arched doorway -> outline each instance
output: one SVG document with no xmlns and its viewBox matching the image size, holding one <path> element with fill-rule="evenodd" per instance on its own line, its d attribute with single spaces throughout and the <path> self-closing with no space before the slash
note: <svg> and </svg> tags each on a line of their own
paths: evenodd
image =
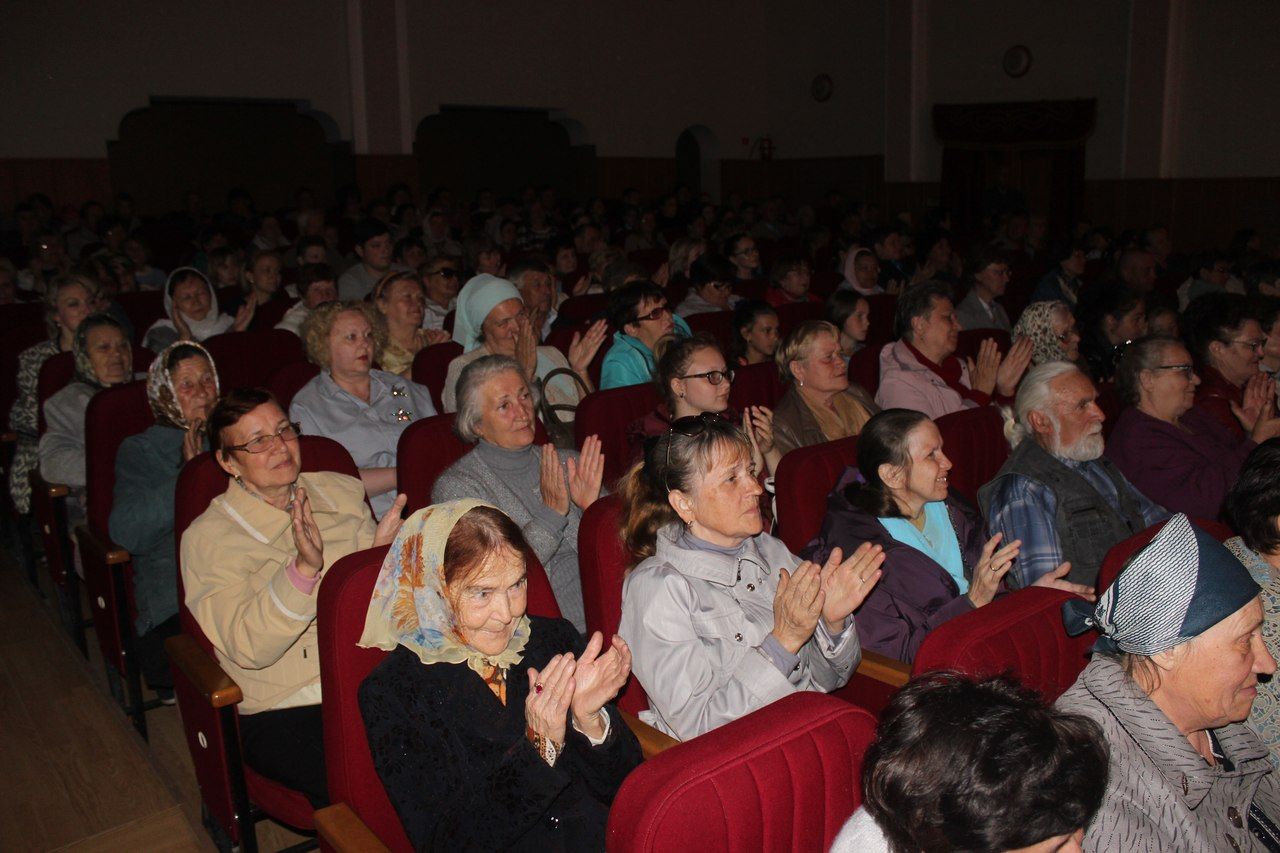
<svg viewBox="0 0 1280 853">
<path fill-rule="evenodd" d="M 678 184 L 688 184 L 696 193 L 707 192 L 713 200 L 719 201 L 721 185 L 719 161 L 719 143 L 713 132 L 704 125 L 693 125 L 683 131 L 677 139 L 676 148 L 676 176 Z"/>
</svg>

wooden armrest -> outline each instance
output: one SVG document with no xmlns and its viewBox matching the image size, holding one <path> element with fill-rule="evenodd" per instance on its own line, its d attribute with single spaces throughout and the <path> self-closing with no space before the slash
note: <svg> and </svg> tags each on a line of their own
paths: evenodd
<svg viewBox="0 0 1280 853">
<path fill-rule="evenodd" d="M 63 484 L 53 483 L 45 483 L 44 486 L 47 496 L 51 499 L 66 497 L 69 493 L 69 487 Z"/>
<path fill-rule="evenodd" d="M 677 745 L 679 741 L 649 725 L 645 723 L 635 716 L 619 709 L 622 719 L 635 735 L 641 746 L 643 757 L 647 760 L 673 746 Z"/>
<path fill-rule="evenodd" d="M 118 546 L 108 538 L 100 535 L 86 525 L 80 525 L 75 530 L 82 552 L 86 552 L 86 558 L 108 565 L 117 565 L 129 562 L 132 556 L 128 550 Z"/>
<path fill-rule="evenodd" d="M 222 669 L 214 657 L 205 651 L 190 635 L 183 633 L 165 640 L 166 651 L 173 665 L 179 669 L 213 708 L 220 708 L 240 703 L 243 697 L 241 689 Z"/>
<path fill-rule="evenodd" d="M 910 678 L 911 668 L 909 664 L 872 651 L 863 651 L 861 661 L 856 671 L 860 675 L 882 682 L 895 687 L 900 687 L 906 684 Z"/>
<path fill-rule="evenodd" d="M 314 817 L 317 834 L 325 841 L 329 848 L 337 853 L 346 853 L 384 851 L 389 850 L 382 842 L 361 820 L 347 804 L 340 802 L 316 811 Z"/>
</svg>

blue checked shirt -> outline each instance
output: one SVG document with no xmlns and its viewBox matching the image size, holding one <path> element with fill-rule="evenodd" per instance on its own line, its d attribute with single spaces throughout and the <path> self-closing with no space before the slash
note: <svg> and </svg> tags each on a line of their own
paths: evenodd
<svg viewBox="0 0 1280 853">
<path fill-rule="evenodd" d="M 1056 498 L 1051 489 L 1024 476 L 1014 475 L 1003 480 L 990 498 L 989 534 L 1002 533 L 1004 542 L 1020 539 L 1022 543 L 1019 555 L 1010 571 L 1009 582 L 1017 588 L 1027 587 L 1062 563 L 1063 555 L 1056 527 Z M 1115 485 L 1096 461 L 1082 462 L 1065 459 L 1055 455 L 1055 459 L 1080 475 L 1096 489 L 1113 509 L 1119 510 L 1119 500 Z M 1149 526 L 1168 517 L 1168 511 L 1153 502 L 1125 480 L 1140 508 L 1145 524 Z"/>
</svg>

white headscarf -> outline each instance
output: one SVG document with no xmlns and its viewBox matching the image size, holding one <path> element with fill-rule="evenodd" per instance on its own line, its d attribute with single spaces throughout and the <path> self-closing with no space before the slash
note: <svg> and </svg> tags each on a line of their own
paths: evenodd
<svg viewBox="0 0 1280 853">
<path fill-rule="evenodd" d="M 175 282 L 193 275 L 199 277 L 208 289 L 210 296 L 210 311 L 200 320 L 195 320 L 183 314 L 183 318 L 191 332 L 193 339 L 199 343 L 212 336 L 230 330 L 234 324 L 234 319 L 228 315 L 220 313 L 215 289 L 204 274 L 194 267 L 185 266 L 175 269 L 169 276 L 164 289 L 163 302 L 167 319 L 158 320 L 151 328 L 165 328 L 176 329 L 173 319 L 176 309 L 173 302 L 172 293 Z"/>
</svg>

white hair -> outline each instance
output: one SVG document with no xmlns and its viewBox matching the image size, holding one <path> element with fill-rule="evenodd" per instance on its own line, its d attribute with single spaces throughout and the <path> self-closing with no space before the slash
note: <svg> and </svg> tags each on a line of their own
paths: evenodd
<svg viewBox="0 0 1280 853">
<path fill-rule="evenodd" d="M 483 416 L 481 390 L 488 381 L 497 375 L 512 372 L 524 379 L 524 374 L 519 364 L 511 357 L 499 355 L 488 355 L 474 360 L 463 368 L 456 384 L 457 411 L 454 423 L 454 432 L 464 443 L 473 444 L 479 442 L 480 436 L 477 431 Z M 536 385 L 527 382 L 534 397 L 535 413 L 538 397 Z"/>
<path fill-rule="evenodd" d="M 1053 396 L 1050 386 L 1053 380 L 1064 375 L 1081 372 L 1079 367 L 1067 361 L 1050 361 L 1032 368 L 1026 373 L 1018 389 L 1013 409 L 1001 407 L 1005 423 L 1004 434 L 1011 448 L 1015 448 L 1025 438 L 1035 436 L 1035 431 L 1029 421 L 1029 413 L 1036 412 L 1048 417 L 1055 426 L 1055 437 L 1058 432 L 1058 420 L 1053 410 Z"/>
</svg>

